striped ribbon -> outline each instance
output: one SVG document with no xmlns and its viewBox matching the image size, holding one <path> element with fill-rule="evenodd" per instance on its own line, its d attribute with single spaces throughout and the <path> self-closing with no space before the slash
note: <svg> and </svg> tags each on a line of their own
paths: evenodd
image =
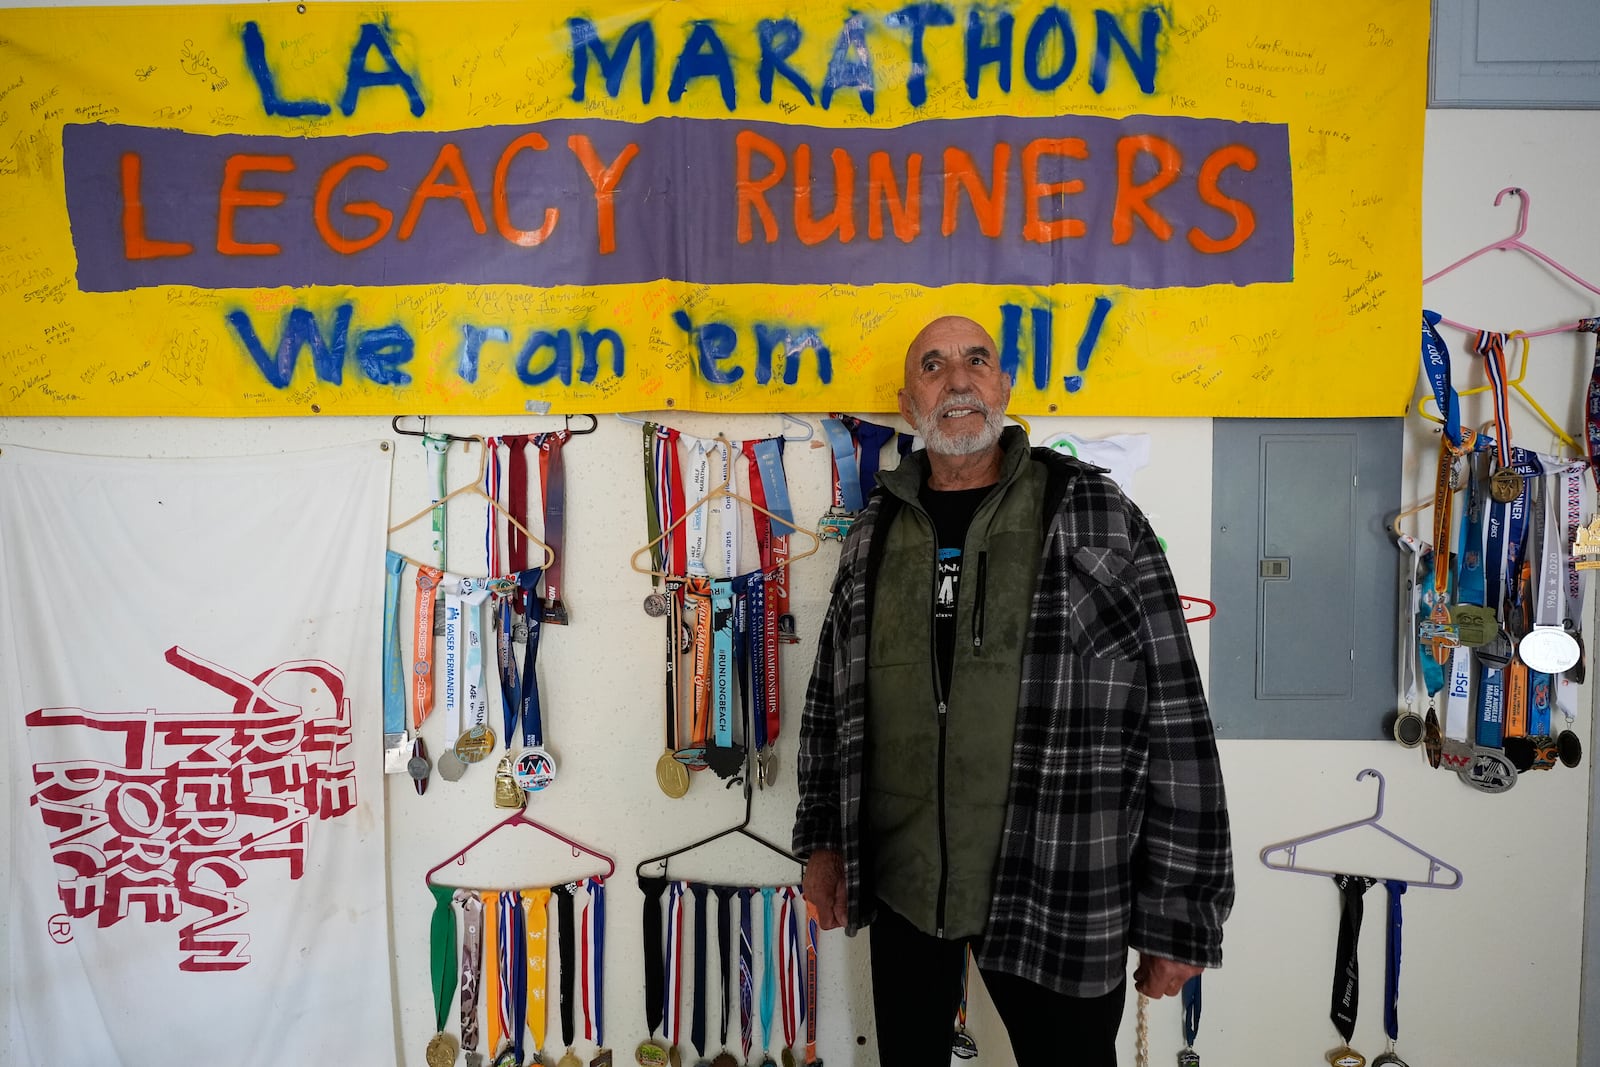
<svg viewBox="0 0 1600 1067">
<path fill-rule="evenodd" d="M 603 1025 L 605 911 L 605 887 L 603 879 L 597 876 L 586 881 L 589 900 L 582 919 L 583 945 L 583 1002 L 585 1017 L 585 1038 L 594 1043 L 597 1048 L 604 1048 Z"/>
<path fill-rule="evenodd" d="M 682 899 L 685 891 L 685 882 L 675 881 L 669 885 L 667 924 L 667 956 L 666 979 L 664 984 L 663 1033 L 668 1049 L 677 1045 L 681 1034 L 680 997 L 682 974 L 683 907 Z"/>
<path fill-rule="evenodd" d="M 1474 350 L 1483 357 L 1493 396 L 1499 464 L 1502 469 L 1511 465 L 1511 435 L 1509 415 L 1507 380 L 1507 367 L 1504 345 L 1506 335 L 1487 331 L 1480 331 L 1476 336 Z"/>
</svg>

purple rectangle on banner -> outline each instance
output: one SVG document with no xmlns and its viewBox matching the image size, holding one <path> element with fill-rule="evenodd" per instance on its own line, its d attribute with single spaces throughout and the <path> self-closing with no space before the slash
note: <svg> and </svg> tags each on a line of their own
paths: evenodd
<svg viewBox="0 0 1600 1067">
<path fill-rule="evenodd" d="M 890 129 L 834 129 L 731 120 L 664 118 L 637 125 L 605 120 L 556 120 L 525 126 L 311 138 L 202 134 L 111 124 L 68 125 L 63 133 L 66 196 L 82 291 L 110 291 L 178 284 L 217 289 L 320 285 L 489 284 L 554 285 L 634 283 L 664 278 L 694 283 L 1102 284 L 1149 288 L 1292 281 L 1293 197 L 1287 126 L 1165 116 L 1102 117 L 1066 115 L 1047 118 L 986 117 L 927 121 Z"/>
</svg>

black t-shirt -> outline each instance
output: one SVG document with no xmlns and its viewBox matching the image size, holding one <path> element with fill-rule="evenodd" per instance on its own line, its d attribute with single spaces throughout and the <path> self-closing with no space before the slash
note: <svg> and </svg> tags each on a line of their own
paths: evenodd
<svg viewBox="0 0 1600 1067">
<path fill-rule="evenodd" d="M 942 491 L 931 489 L 925 483 L 918 497 L 933 522 L 937 544 L 937 581 L 934 600 L 934 633 L 941 694 L 946 697 L 950 689 L 956 633 L 956 616 L 963 552 L 967 533 L 976 512 L 993 487 Z"/>
</svg>

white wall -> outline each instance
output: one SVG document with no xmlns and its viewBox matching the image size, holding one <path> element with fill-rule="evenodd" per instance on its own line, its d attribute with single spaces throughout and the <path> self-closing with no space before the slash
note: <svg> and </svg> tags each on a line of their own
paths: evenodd
<svg viewBox="0 0 1600 1067">
<path fill-rule="evenodd" d="M 1588 773 L 1561 770 L 1531 778 L 1503 797 L 1483 797 L 1391 742 L 1224 742 L 1222 749 L 1233 818 L 1240 895 L 1225 941 L 1226 966 L 1207 978 L 1199 1048 L 1208 1064 L 1316 1063 L 1337 1041 L 1327 1015 L 1336 919 L 1335 891 L 1321 880 L 1269 872 L 1255 858 L 1264 843 L 1370 814 L 1374 792 L 1354 775 L 1370 765 L 1389 778 L 1385 824 L 1465 870 L 1463 890 L 1408 894 L 1401 1050 L 1417 1062 L 1576 1063 Z M 608 1034 L 623 1063 L 644 1030 L 635 862 L 740 818 L 738 797 L 701 776 L 685 800 L 663 799 L 651 772 L 661 748 L 659 629 L 639 608 L 649 583 L 628 568 L 628 557 L 644 540 L 636 428 L 608 419 L 569 449 L 569 594 L 575 625 L 548 631 L 540 656 L 547 730 L 561 760 L 561 780 L 534 802 L 539 817 L 617 858 L 608 953 Z M 1429 115 L 1424 208 L 1424 261 L 1430 270 L 1510 231 L 1515 212 L 1489 206 L 1499 187 L 1519 183 L 1536 195 L 1528 239 L 1580 271 L 1600 278 L 1592 173 L 1600 163 L 1600 114 L 1435 112 Z M 391 779 L 388 794 L 394 971 L 395 1015 L 405 1064 L 419 1064 L 432 1027 L 423 871 L 498 819 L 486 771 L 477 768 L 457 785 L 437 779 L 420 799 L 405 778 Z M 0 442 L 79 452 L 166 456 L 248 454 L 391 436 L 386 420 L 0 420 Z M 1134 492 L 1169 542 L 1180 589 L 1195 596 L 1209 593 L 1210 427 L 1206 420 L 1039 420 L 1035 437 L 1069 426 L 1084 437 L 1131 431 L 1153 435 L 1153 464 L 1139 475 Z M 1426 292 L 1429 306 L 1500 329 L 1550 325 L 1600 311 L 1600 302 L 1530 263 L 1498 253 Z M 755 827 L 773 840 L 786 842 L 794 804 L 793 733 L 835 546 L 795 567 L 796 609 L 804 642 L 784 649 L 786 723 L 777 788 L 757 795 Z M 874 1063 L 864 941 L 824 936 L 822 1057 L 831 1064 Z M 1579 428 L 1590 349 L 1572 338 L 1554 338 L 1535 347 L 1530 388 L 1565 425 Z M 1382 897 L 1374 890 L 1360 956 L 1366 981 L 1356 1045 L 1370 1057 L 1382 1049 Z M 781 859 L 743 846 L 673 864 L 673 876 L 771 883 L 794 876 Z M 547 884 L 588 870 L 554 850 L 526 850 L 531 834 L 467 872 Z M 800 446 L 787 462 L 798 516 L 814 519 L 826 504 L 827 454 Z M 391 515 L 398 520 L 425 504 L 423 460 L 414 440 L 402 439 L 396 458 Z M 776 417 L 675 415 L 669 420 L 689 432 L 757 436 L 778 431 Z M 1178 1005 L 1169 999 L 1151 1008 L 1151 1062 L 1170 1063 L 1180 1042 Z M 977 992 L 970 1024 L 987 1067 L 1008 1065 L 998 1020 Z M 1408 440 L 1405 471 L 1416 494 L 1430 491 L 1433 438 L 1420 425 Z M 551 428 L 550 419 L 439 419 L 438 429 L 487 434 Z M 464 506 L 453 514 L 457 568 L 473 571 L 479 516 Z M 1374 847 L 1340 860 L 1381 874 L 1392 856 Z M 428 539 L 422 523 L 397 536 L 395 547 L 420 556 Z M 1513 410 L 1519 442 L 1545 448 L 1526 411 Z M 1341 373 L 1340 351 L 1284 354 L 1325 362 L 1329 376 Z M 1479 382 L 1454 335 L 1458 386 Z M 1123 1063 L 1133 1063 L 1132 999 L 1122 1039 Z M 434 753 L 443 750 L 442 723 L 423 731 Z M 1208 647 L 1203 623 L 1194 630 L 1202 665 Z M 1415 348 L 1391 354 L 1415 365 Z"/>
</svg>

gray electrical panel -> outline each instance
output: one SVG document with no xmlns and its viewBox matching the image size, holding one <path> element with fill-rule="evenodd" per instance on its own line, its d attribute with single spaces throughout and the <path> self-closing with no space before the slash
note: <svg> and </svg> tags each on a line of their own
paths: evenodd
<svg viewBox="0 0 1600 1067">
<path fill-rule="evenodd" d="M 1298 420 L 1218 419 L 1213 423 L 1212 596 L 1218 611 L 1211 623 L 1209 699 L 1218 735 L 1225 738 L 1366 739 L 1386 737 L 1384 717 L 1396 708 L 1397 548 L 1384 523 L 1399 507 L 1402 419 Z"/>
</svg>

